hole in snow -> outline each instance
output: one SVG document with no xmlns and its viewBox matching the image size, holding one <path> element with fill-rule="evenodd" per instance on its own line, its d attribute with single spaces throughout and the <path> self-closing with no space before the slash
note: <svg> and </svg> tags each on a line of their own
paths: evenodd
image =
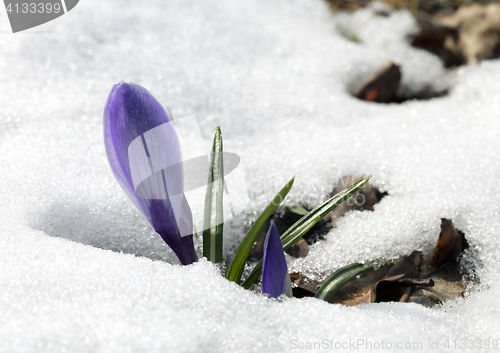
<svg viewBox="0 0 500 353">
<path fill-rule="evenodd" d="M 351 94 L 359 99 L 371 102 L 384 103 L 401 103 L 408 100 L 425 100 L 433 98 L 445 96 L 449 92 L 448 88 L 441 87 L 434 87 L 430 85 L 425 85 L 416 88 L 402 84 L 402 70 L 400 66 L 392 62 L 388 61 L 381 66 L 378 70 L 373 73 L 364 75 L 355 79 L 352 85 Z"/>
</svg>

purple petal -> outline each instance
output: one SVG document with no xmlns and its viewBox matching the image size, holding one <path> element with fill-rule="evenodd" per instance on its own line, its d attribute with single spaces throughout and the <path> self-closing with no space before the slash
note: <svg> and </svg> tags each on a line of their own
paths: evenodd
<svg viewBox="0 0 500 353">
<path fill-rule="evenodd" d="M 291 285 L 286 262 L 283 249 L 278 231 L 273 221 L 271 221 L 271 224 L 265 239 L 262 272 L 262 293 L 268 294 L 271 297 L 276 298 L 283 294 L 287 294 L 290 298 L 292 295 Z"/>
<path fill-rule="evenodd" d="M 104 140 L 109 163 L 118 182 L 127 195 L 148 220 L 155 230 L 174 251 L 184 265 L 197 261 L 192 238 L 192 220 L 191 211 L 183 193 L 183 178 L 182 159 L 179 142 L 173 125 L 164 108 L 146 89 L 136 84 L 122 82 L 114 86 L 108 98 L 104 112 Z"/>
</svg>

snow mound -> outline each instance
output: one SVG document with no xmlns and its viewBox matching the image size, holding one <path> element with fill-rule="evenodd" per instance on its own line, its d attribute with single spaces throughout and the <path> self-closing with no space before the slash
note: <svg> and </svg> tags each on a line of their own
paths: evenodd
<svg viewBox="0 0 500 353">
<path fill-rule="evenodd" d="M 85 1 L 61 18 L 25 33 L 0 36 L 0 106 L 0 314 L 0 351 L 17 352 L 278 352 L 305 348 L 307 343 L 344 343 L 360 339 L 367 343 L 391 342 L 394 351 L 407 344 L 420 351 L 446 351 L 443 345 L 455 339 L 498 339 L 500 305 L 497 299 L 500 252 L 498 205 L 500 166 L 499 157 L 500 62 L 492 61 L 449 73 L 455 85 L 449 96 L 439 99 L 380 105 L 357 100 L 349 95 L 349 84 L 390 58 L 402 65 L 404 86 L 417 89 L 449 78 L 436 57 L 410 48 L 403 36 L 416 28 L 407 12 L 396 12 L 378 20 L 370 8 L 351 15 L 332 15 L 321 0 L 163 1 Z M 245 169 L 250 201 L 246 211 L 225 225 L 225 255 L 229 260 L 252 220 L 294 174 L 297 180 L 285 204 L 305 203 L 312 205 L 333 188 L 336 177 L 373 174 L 372 183 L 390 192 L 371 212 L 351 212 L 314 247 L 307 258 L 289 261 L 291 269 L 319 276 L 351 262 L 396 257 L 433 245 L 438 237 L 440 217 L 448 217 L 463 231 L 482 266 L 477 268 L 480 284 L 470 288 L 466 297 L 433 309 L 411 304 L 373 304 L 350 308 L 310 299 L 268 300 L 223 279 L 215 267 L 204 260 L 183 268 L 121 191 L 106 161 L 102 133 L 102 111 L 111 86 L 124 79 L 146 86 L 177 118 L 196 113 L 204 141 L 210 141 L 216 126 L 221 125 L 226 150 L 239 154 Z M 349 22 L 365 44 L 352 43 L 338 32 L 339 24 Z M 9 30 L 6 15 L 2 14 L 2 30 Z M 438 340 L 438 350 L 428 346 Z"/>
</svg>

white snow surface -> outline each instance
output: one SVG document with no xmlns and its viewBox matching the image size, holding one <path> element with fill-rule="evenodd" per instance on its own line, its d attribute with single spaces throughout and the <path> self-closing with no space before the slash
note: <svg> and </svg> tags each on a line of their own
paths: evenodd
<svg viewBox="0 0 500 353">
<path fill-rule="evenodd" d="M 332 14 L 321 0 L 210 0 L 84 1 L 63 17 L 26 32 L 10 35 L 6 14 L 1 11 L 0 62 L 0 296 L 0 352 L 240 352 L 314 351 L 305 345 L 331 341 L 343 344 L 341 351 L 357 351 L 367 346 L 345 346 L 352 340 L 392 343 L 390 351 L 408 351 L 404 345 L 418 343 L 414 351 L 449 351 L 442 345 L 463 339 L 500 339 L 500 284 L 499 157 L 500 61 L 489 61 L 447 73 L 432 54 L 410 48 L 404 34 L 413 32 L 416 24 L 405 11 L 377 19 L 369 10 L 349 16 Z M 373 175 L 372 183 L 390 192 L 371 212 L 350 212 L 301 260 L 289 259 L 290 269 L 320 277 L 352 262 L 397 257 L 436 245 L 441 217 L 451 218 L 470 242 L 479 281 L 468 288 L 467 295 L 431 309 L 414 304 L 386 303 L 345 307 L 310 298 L 273 301 L 226 281 L 212 264 L 204 260 L 184 268 L 119 188 L 106 161 L 102 134 L 102 111 L 112 85 L 124 79 L 145 86 L 178 117 L 196 113 L 204 139 L 209 143 L 216 126 L 221 125 L 226 149 L 241 156 L 249 192 L 248 210 L 225 225 L 225 258 L 230 259 L 249 224 L 293 174 L 297 180 L 285 203 L 289 205 L 305 202 L 311 206 L 333 188 L 335 179 L 345 175 Z M 358 78 L 377 69 L 387 59 L 402 65 L 404 85 L 418 91 L 421 87 L 453 84 L 448 97 L 386 105 L 359 101 L 348 94 Z M 349 42 L 337 29 L 349 21 L 365 44 Z M 428 346 L 438 340 L 439 348 Z"/>
</svg>

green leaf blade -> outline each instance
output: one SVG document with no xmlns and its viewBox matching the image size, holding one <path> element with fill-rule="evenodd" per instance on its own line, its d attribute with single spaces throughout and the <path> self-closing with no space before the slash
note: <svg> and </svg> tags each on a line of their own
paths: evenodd
<svg viewBox="0 0 500 353">
<path fill-rule="evenodd" d="M 252 225 L 240 244 L 235 254 L 230 266 L 227 271 L 226 276 L 227 279 L 236 283 L 239 284 L 241 277 L 251 249 L 257 238 L 267 219 L 270 218 L 277 208 L 282 202 L 290 190 L 294 182 L 294 178 L 292 178 L 278 193 L 273 199 L 271 203 L 267 206 Z"/>
<path fill-rule="evenodd" d="M 338 193 L 310 212 L 290 227 L 286 232 L 281 235 L 282 244 L 285 251 L 293 245 L 297 241 L 322 218 L 345 201 L 360 189 L 373 175 L 369 175 L 369 176 L 356 182 Z M 256 265 L 243 285 L 247 289 L 258 279 L 261 274 L 262 266 L 262 260 Z"/>
<path fill-rule="evenodd" d="M 304 235 L 312 226 L 318 221 L 317 218 L 321 219 L 345 201 L 360 189 L 372 176 L 371 175 L 363 179 L 362 179 L 341 191 L 325 202 L 304 216 L 287 230 L 281 237 L 284 250 L 288 249 L 290 247 Z"/>
<path fill-rule="evenodd" d="M 223 239 L 223 204 L 224 182 L 223 149 L 222 136 L 220 127 L 217 127 L 214 138 L 210 160 L 209 172 L 205 202 L 203 228 L 203 255 L 210 261 L 217 263 L 221 263 L 223 259 L 222 253 Z"/>
<path fill-rule="evenodd" d="M 354 263 L 356 264 L 351 264 L 339 269 L 332 274 L 319 289 L 315 295 L 316 298 L 324 300 L 328 302 L 341 288 L 353 278 L 365 272 L 372 271 L 375 267 L 374 263 L 359 264 L 361 263 Z"/>
</svg>

